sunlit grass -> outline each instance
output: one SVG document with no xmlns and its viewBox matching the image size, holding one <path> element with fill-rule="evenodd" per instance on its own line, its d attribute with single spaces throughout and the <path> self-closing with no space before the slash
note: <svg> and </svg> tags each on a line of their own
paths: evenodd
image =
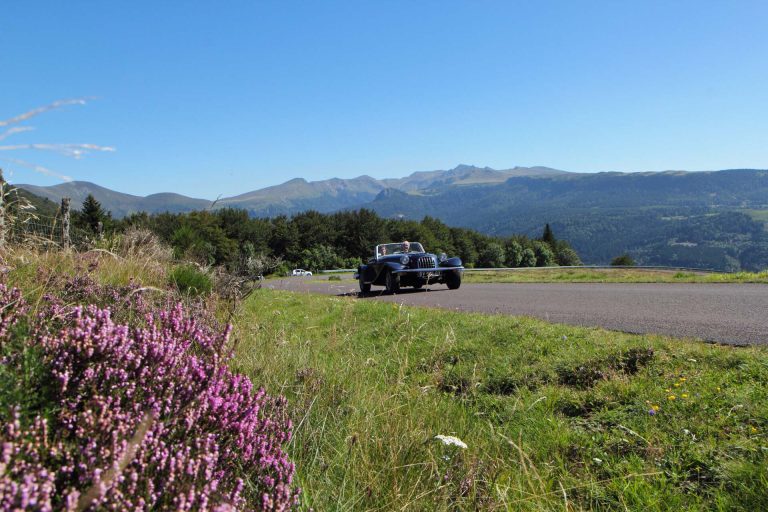
<svg viewBox="0 0 768 512">
<path fill-rule="evenodd" d="M 262 290 L 257 291 L 234 311 L 236 367 L 269 392 L 287 396 L 295 434 L 289 447 L 303 494 L 303 507 L 318 510 L 554 510 L 655 510 L 768 509 L 768 349 L 726 347 L 651 335 L 642 336 L 551 324 L 533 319 L 423 309 L 373 301 Z M 85 271 L 104 284 L 168 287 L 169 264 L 109 250 L 75 257 L 72 253 L 19 250 L 4 255 L 6 279 L 33 299 L 48 291 L 47 275 L 73 276 Z M 455 436 L 467 445 L 467 449 L 442 443 L 436 435 Z"/>
<path fill-rule="evenodd" d="M 683 271 L 669 271 L 634 269 L 558 269 L 523 269 L 499 271 L 489 271 L 479 272 L 467 271 L 464 275 L 464 281 L 470 283 L 512 283 L 583 282 L 612 283 L 768 283 L 768 270 L 756 273 L 749 272 L 727 273 L 706 273 Z"/>
<path fill-rule="evenodd" d="M 50 286 L 50 280 L 62 276 L 72 276 L 88 274 L 101 283 L 119 286 L 124 286 L 132 282 L 140 286 L 147 286 L 161 288 L 165 287 L 167 282 L 167 264 L 151 258 L 142 257 L 138 255 L 122 256 L 110 252 L 96 250 L 85 254 L 56 249 L 51 251 L 19 248 L 17 247 L 4 253 L 3 258 L 9 281 L 15 286 L 20 288 L 29 301 L 35 302 L 47 292 Z"/>
<path fill-rule="evenodd" d="M 409 308 L 389 303 L 261 290 L 246 302 L 236 318 L 237 366 L 271 393 L 284 393 L 289 398 L 296 431 L 290 449 L 304 493 L 304 505 L 319 510 L 589 509 L 656 510 L 765 509 L 768 505 L 768 351 L 762 348 L 732 348 L 654 336 L 640 336 L 550 324 L 532 319 Z M 468 445 L 467 450 L 441 444 L 434 435 L 455 435 Z"/>
</svg>

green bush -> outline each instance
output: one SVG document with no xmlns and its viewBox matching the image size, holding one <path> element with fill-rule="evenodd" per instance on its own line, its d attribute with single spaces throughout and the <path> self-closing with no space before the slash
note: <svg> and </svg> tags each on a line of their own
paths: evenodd
<svg viewBox="0 0 768 512">
<path fill-rule="evenodd" d="M 188 264 L 175 267 L 170 274 L 169 281 L 182 293 L 198 296 L 197 295 L 207 294 L 211 292 L 213 285 L 211 277 L 194 266 Z"/>
<path fill-rule="evenodd" d="M 536 255 L 532 249 L 528 248 L 523 250 L 520 265 L 522 267 L 532 267 L 536 266 L 537 259 Z"/>
<path fill-rule="evenodd" d="M 549 244 L 537 240 L 533 242 L 533 248 L 536 259 L 536 263 L 535 266 L 540 267 L 550 267 L 556 265 L 556 257 L 552 249 Z"/>
<path fill-rule="evenodd" d="M 611 266 L 635 266 L 636 264 L 635 260 L 628 254 L 626 253 L 621 255 L 614 258 L 611 262 Z"/>
<path fill-rule="evenodd" d="M 556 255 L 557 264 L 561 266 L 576 266 L 583 265 L 577 253 L 571 248 L 564 244 L 562 245 L 558 245 Z"/>
<path fill-rule="evenodd" d="M 341 281 L 341 277 L 337 275 L 330 275 L 328 278 L 329 281 Z"/>
<path fill-rule="evenodd" d="M 504 266 L 505 255 L 504 248 L 498 243 L 491 242 L 481 249 L 478 257 L 479 259 L 478 264 L 482 267 L 491 268 Z"/>
</svg>

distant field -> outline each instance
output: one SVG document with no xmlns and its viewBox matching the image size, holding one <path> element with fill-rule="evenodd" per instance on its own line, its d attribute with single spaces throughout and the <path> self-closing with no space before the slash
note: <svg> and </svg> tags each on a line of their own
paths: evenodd
<svg viewBox="0 0 768 512">
<path fill-rule="evenodd" d="M 296 431 L 289 450 L 304 494 L 304 507 L 319 510 L 734 510 L 768 510 L 768 349 L 736 348 L 550 324 L 532 319 L 448 312 L 369 301 L 262 290 L 250 297 L 234 320 L 238 367 L 270 392 L 287 394 Z M 454 435 L 467 445 L 467 449 L 443 444 L 436 435 Z"/>
<path fill-rule="evenodd" d="M 639 283 L 768 283 L 768 271 L 757 273 L 742 272 L 736 273 L 704 273 L 632 269 L 523 269 L 509 271 L 465 272 L 464 281 L 470 283 L 561 282 Z"/>
<path fill-rule="evenodd" d="M 740 211 L 748 215 L 753 219 L 760 222 L 764 223 L 768 230 L 768 210 L 745 209 Z"/>
</svg>

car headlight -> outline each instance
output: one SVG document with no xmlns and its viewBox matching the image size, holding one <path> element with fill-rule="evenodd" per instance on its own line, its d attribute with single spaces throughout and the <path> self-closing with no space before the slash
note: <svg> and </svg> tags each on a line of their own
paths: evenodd
<svg viewBox="0 0 768 512">
<path fill-rule="evenodd" d="M 406 265 L 408 264 L 410 260 L 409 256 L 405 255 L 403 255 L 400 259 L 401 264 Z"/>
<path fill-rule="evenodd" d="M 439 256 L 439 260 L 441 263 L 448 259 L 446 253 L 441 253 Z"/>
</svg>

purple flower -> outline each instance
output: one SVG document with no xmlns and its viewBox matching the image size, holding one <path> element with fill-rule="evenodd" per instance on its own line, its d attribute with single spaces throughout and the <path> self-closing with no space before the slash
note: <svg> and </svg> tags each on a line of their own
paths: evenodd
<svg viewBox="0 0 768 512">
<path fill-rule="evenodd" d="M 187 510 L 292 509 L 298 502 L 298 490 L 292 486 L 294 467 L 282 448 L 291 438 L 291 423 L 287 416 L 285 398 L 269 396 L 243 376 L 232 373 L 227 364 L 230 357 L 227 346 L 230 329 L 214 330 L 179 304 L 155 313 L 148 312 L 133 327 L 113 321 L 111 309 L 92 306 L 71 308 L 53 298 L 46 313 L 30 320 L 35 336 L 24 341 L 41 351 L 57 401 L 51 429 L 40 416 L 27 426 L 15 409 L 0 436 L 0 508 L 73 509 L 84 506 L 90 509 Z M 0 344 L 11 338 L 11 328 L 26 311 L 20 292 L 0 286 Z M 81 278 L 68 289 L 75 295 L 86 289 L 97 292 L 94 284 Z M 110 299 L 124 305 L 124 296 L 117 292 Z"/>
</svg>

